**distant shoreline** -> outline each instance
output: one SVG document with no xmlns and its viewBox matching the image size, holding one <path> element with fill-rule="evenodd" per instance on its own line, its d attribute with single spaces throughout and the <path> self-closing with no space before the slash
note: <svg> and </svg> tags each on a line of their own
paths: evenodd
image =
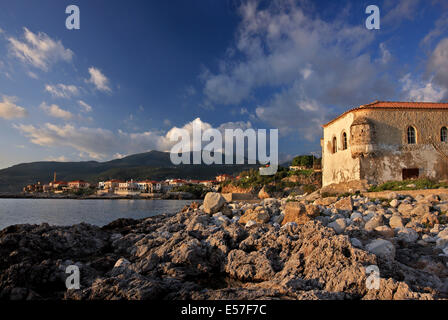
<svg viewBox="0 0 448 320">
<path fill-rule="evenodd" d="M 194 200 L 196 201 L 204 199 L 200 198 L 180 198 L 176 195 L 163 197 L 157 196 L 159 197 L 152 197 L 130 196 L 86 196 L 64 195 L 34 195 L 12 194 L 0 194 L 0 199 L 40 199 L 63 200 Z"/>
</svg>

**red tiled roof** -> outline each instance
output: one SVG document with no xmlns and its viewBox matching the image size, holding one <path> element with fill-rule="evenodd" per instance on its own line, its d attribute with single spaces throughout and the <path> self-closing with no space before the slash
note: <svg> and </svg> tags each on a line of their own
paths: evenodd
<svg viewBox="0 0 448 320">
<path fill-rule="evenodd" d="M 65 184 L 66 186 L 67 182 L 65 181 L 56 181 L 51 183 L 54 185 L 57 184 Z"/>
<path fill-rule="evenodd" d="M 351 112 L 356 110 L 367 109 L 425 109 L 448 109 L 448 103 L 426 102 L 400 102 L 384 101 L 380 101 L 376 100 L 374 102 L 350 109 L 340 115 L 322 126 L 325 127 L 332 123 L 343 116 Z"/>
</svg>

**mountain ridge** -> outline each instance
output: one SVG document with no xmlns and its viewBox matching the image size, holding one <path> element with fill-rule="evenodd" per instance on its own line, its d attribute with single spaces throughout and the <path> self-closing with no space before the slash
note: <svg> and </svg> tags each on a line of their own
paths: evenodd
<svg viewBox="0 0 448 320">
<path fill-rule="evenodd" d="M 222 173 L 235 174 L 253 168 L 258 168 L 257 164 L 245 164 L 226 165 L 226 164 L 219 165 L 217 164 L 207 165 L 203 163 L 199 164 L 188 164 L 172 165 L 170 158 L 170 152 L 152 151 L 130 155 L 125 157 L 104 162 L 92 161 L 69 162 L 43 161 L 24 163 L 19 164 L 0 170 L 0 192 L 5 193 L 15 193 L 20 192 L 25 185 L 40 182 L 44 184 L 52 181 L 54 172 L 57 174 L 57 180 L 63 180 L 67 181 L 80 179 L 95 183 L 102 180 L 115 179 L 146 179 L 163 180 L 169 178 L 212 179 L 217 175 Z M 194 155 L 190 152 L 190 160 Z M 224 160 L 224 154 L 220 155 Z"/>
</svg>

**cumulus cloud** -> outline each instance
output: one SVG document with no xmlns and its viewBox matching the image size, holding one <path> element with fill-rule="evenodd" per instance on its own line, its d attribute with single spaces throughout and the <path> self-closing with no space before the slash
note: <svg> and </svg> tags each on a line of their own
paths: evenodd
<svg viewBox="0 0 448 320">
<path fill-rule="evenodd" d="M 431 55 L 429 59 L 427 67 L 427 71 L 433 78 L 434 83 L 447 90 L 448 90 L 448 38 L 443 38 L 438 44 Z"/>
<path fill-rule="evenodd" d="M 76 86 L 72 85 L 68 85 L 62 84 L 51 85 L 47 84 L 45 87 L 45 91 L 49 92 L 53 97 L 62 98 L 70 98 L 70 97 L 79 95 L 79 90 Z"/>
<path fill-rule="evenodd" d="M 53 117 L 60 118 L 65 120 L 69 120 L 73 118 L 73 114 L 70 112 L 62 109 L 57 105 L 56 104 L 48 105 L 44 102 L 40 105 L 40 108 L 46 112 L 49 115 Z"/>
<path fill-rule="evenodd" d="M 375 36 L 362 25 L 349 25 L 343 19 L 327 22 L 303 10 L 298 3 L 286 1 L 276 1 L 261 9 L 256 2 L 246 2 L 239 9 L 242 21 L 239 26 L 234 50 L 238 52 L 239 60 L 229 56 L 221 61 L 219 72 L 214 73 L 207 69 L 201 76 L 204 82 L 204 94 L 211 103 L 230 105 L 254 100 L 257 89 L 268 87 L 277 93 L 257 104 L 256 115 L 260 120 L 285 132 L 293 130 L 306 132 L 307 138 L 316 140 L 320 135 L 320 124 L 331 117 L 334 107 L 341 111 L 353 105 L 366 103 L 380 97 L 386 98 L 395 94 L 395 88 L 384 74 L 386 67 L 368 53 Z M 383 44 L 380 60 L 390 60 L 390 53 Z"/>
<path fill-rule="evenodd" d="M 200 125 L 203 131 L 213 127 L 209 123 L 203 122 L 199 117 L 181 127 L 173 127 L 165 133 L 156 130 L 134 133 L 125 132 L 121 130 L 114 132 L 110 130 L 98 128 L 78 127 L 71 124 L 59 125 L 48 123 L 41 126 L 18 124 L 13 126 L 28 138 L 31 143 L 46 147 L 69 147 L 93 159 L 100 160 L 112 159 L 118 155 L 133 154 L 151 150 L 170 151 L 172 147 L 178 141 L 170 141 L 171 136 L 181 130 L 187 130 L 192 138 L 193 132 L 193 124 Z M 252 126 L 249 122 L 228 122 L 220 125 L 217 129 L 222 132 L 227 128 L 240 128 L 244 130 Z"/>
<path fill-rule="evenodd" d="M 85 102 L 81 100 L 79 100 L 78 103 L 81 107 L 83 112 L 87 113 L 92 111 L 93 109 L 90 105 Z"/>
<path fill-rule="evenodd" d="M 98 69 L 94 67 L 90 67 L 88 70 L 89 74 L 90 74 L 90 78 L 86 81 L 93 84 L 97 90 L 105 92 L 111 92 L 111 88 L 109 86 L 109 79 Z"/>
<path fill-rule="evenodd" d="M 415 101 L 423 101 L 432 102 L 445 101 L 448 97 L 448 38 L 443 38 L 436 46 L 434 50 L 430 53 L 429 58 L 426 64 L 426 70 L 421 78 L 407 74 L 400 79 L 403 94 L 405 99 L 409 99 Z"/>
<path fill-rule="evenodd" d="M 10 52 L 22 61 L 35 67 L 45 71 L 48 71 L 51 65 L 60 61 L 70 62 L 74 54 L 70 49 L 66 49 L 60 41 L 53 40 L 46 34 L 42 32 L 34 33 L 25 27 L 24 30 L 23 41 L 13 37 L 8 37 Z"/>
<path fill-rule="evenodd" d="M 2 96 L 2 100 L 0 102 L 0 118 L 7 119 L 7 120 L 15 118 L 20 118 L 24 117 L 28 114 L 27 113 L 26 109 L 22 107 L 15 104 L 18 98 L 14 97 Z"/>
<path fill-rule="evenodd" d="M 414 101 L 433 102 L 437 102 L 442 100 L 446 93 L 446 89 L 441 88 L 438 86 L 432 83 L 433 78 L 426 82 L 419 81 L 411 78 L 411 74 L 407 74 L 399 80 L 402 84 L 402 89 L 405 95 L 406 100 Z"/>
<path fill-rule="evenodd" d="M 414 20 L 419 12 L 418 8 L 422 0 L 397 0 L 399 1 L 386 2 L 385 10 L 381 12 L 385 12 L 384 18 L 380 19 L 382 24 L 396 26 L 405 20 Z M 388 6 L 389 2 L 391 4 L 395 4 L 395 6 Z"/>
</svg>

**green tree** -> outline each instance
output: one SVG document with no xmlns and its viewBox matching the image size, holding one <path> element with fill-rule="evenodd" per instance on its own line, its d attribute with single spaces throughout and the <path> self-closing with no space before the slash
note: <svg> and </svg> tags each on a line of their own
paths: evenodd
<svg viewBox="0 0 448 320">
<path fill-rule="evenodd" d="M 314 156 L 310 155 L 301 155 L 295 157 L 292 162 L 292 166 L 306 166 L 307 168 L 311 168 L 313 165 L 313 160 Z"/>
</svg>

